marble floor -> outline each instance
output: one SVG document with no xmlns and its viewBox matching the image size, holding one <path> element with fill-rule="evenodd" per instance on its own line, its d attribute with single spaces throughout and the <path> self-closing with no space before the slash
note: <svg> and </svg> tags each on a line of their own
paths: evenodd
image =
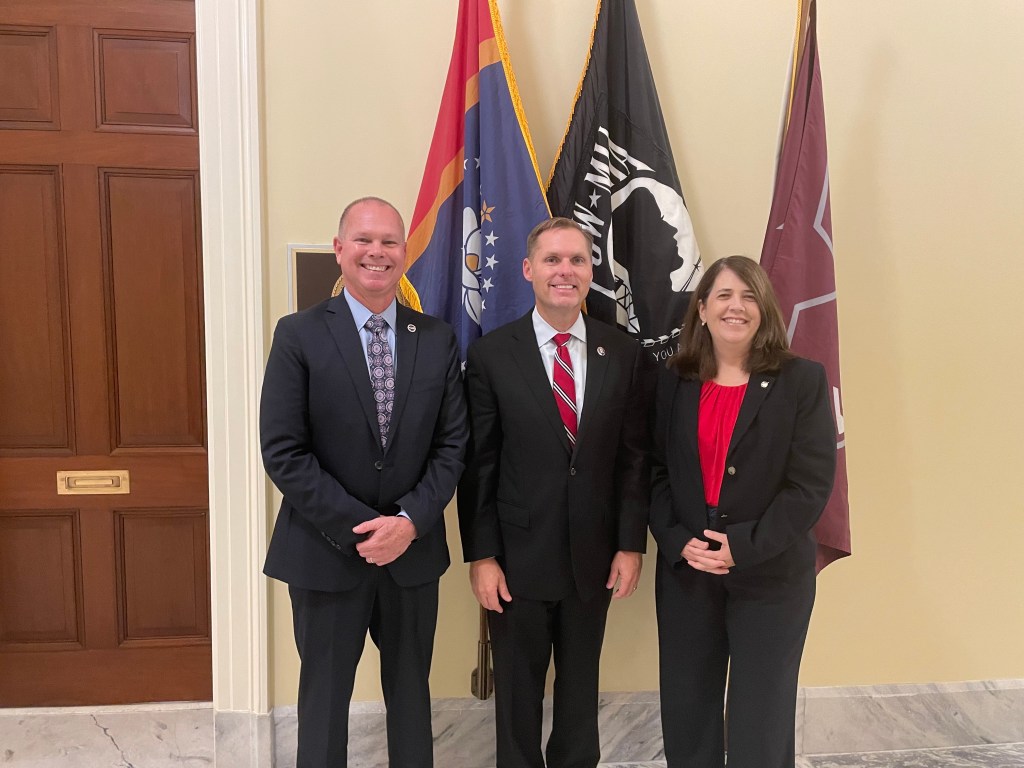
<svg viewBox="0 0 1024 768">
<path fill-rule="evenodd" d="M 212 708 L 189 705 L 158 704 L 130 709 L 97 707 L 78 710 L 0 710 L 0 767 L 8 768 L 204 768 L 215 764 L 213 715 Z M 1024 743 L 935 749 L 804 756 L 798 758 L 797 768 L 854 768 L 880 766 L 891 768 L 1024 768 Z M 664 768 L 664 761 L 653 760 L 640 762 L 604 763 L 602 768 Z M 355 756 L 350 762 L 353 768 L 386 768 L 379 758 L 369 760 Z M 290 762 L 278 761 L 278 768 L 290 768 Z M 437 768 L 451 768 L 439 763 Z"/>
</svg>

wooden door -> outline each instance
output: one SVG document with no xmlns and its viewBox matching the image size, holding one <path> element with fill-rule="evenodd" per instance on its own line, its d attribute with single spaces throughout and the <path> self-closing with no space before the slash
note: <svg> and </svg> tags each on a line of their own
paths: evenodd
<svg viewBox="0 0 1024 768">
<path fill-rule="evenodd" d="M 189 0 L 4 0 L 0 8 L 0 707 L 211 699 L 208 514 L 200 248 L 194 4 Z M 85 478 L 58 473 L 93 472 Z"/>
</svg>

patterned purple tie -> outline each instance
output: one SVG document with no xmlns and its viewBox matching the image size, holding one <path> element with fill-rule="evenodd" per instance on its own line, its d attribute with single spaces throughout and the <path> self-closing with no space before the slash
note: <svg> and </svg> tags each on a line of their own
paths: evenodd
<svg viewBox="0 0 1024 768">
<path fill-rule="evenodd" d="M 376 406 L 382 447 L 386 448 L 388 429 L 394 402 L 395 379 L 393 355 L 386 334 L 387 324 L 380 315 L 371 315 L 364 326 L 373 334 L 367 348 L 371 385 Z"/>
<path fill-rule="evenodd" d="M 557 333 L 552 339 L 556 345 L 556 349 L 553 364 L 553 389 L 558 409 L 564 424 L 567 436 L 571 447 L 575 446 L 577 429 L 578 424 L 574 375 L 571 359 L 566 345 L 571 337 L 570 333 Z"/>
</svg>

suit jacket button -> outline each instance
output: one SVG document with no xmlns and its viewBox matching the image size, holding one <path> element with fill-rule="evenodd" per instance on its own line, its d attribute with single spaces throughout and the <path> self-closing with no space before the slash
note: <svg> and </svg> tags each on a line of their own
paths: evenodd
<svg viewBox="0 0 1024 768">
<path fill-rule="evenodd" d="M 736 470 L 734 466 L 729 466 L 727 470 L 728 474 L 730 475 L 734 475 L 736 474 Z"/>
<path fill-rule="evenodd" d="M 383 469 L 383 463 L 381 460 L 377 460 L 376 462 L 375 460 L 374 466 L 378 471 Z"/>
<path fill-rule="evenodd" d="M 575 467 L 571 467 L 570 470 L 570 474 L 571 476 L 575 476 L 576 475 L 576 471 Z"/>
</svg>

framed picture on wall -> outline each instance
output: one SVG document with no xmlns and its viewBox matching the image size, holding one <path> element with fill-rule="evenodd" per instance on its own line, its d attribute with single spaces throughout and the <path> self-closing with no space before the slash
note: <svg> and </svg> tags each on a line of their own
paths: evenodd
<svg viewBox="0 0 1024 768">
<path fill-rule="evenodd" d="M 314 245 L 288 244 L 289 283 L 289 311 L 299 311 L 315 305 L 330 297 L 335 284 L 340 276 L 340 272 L 333 248 L 326 245 Z"/>
</svg>

